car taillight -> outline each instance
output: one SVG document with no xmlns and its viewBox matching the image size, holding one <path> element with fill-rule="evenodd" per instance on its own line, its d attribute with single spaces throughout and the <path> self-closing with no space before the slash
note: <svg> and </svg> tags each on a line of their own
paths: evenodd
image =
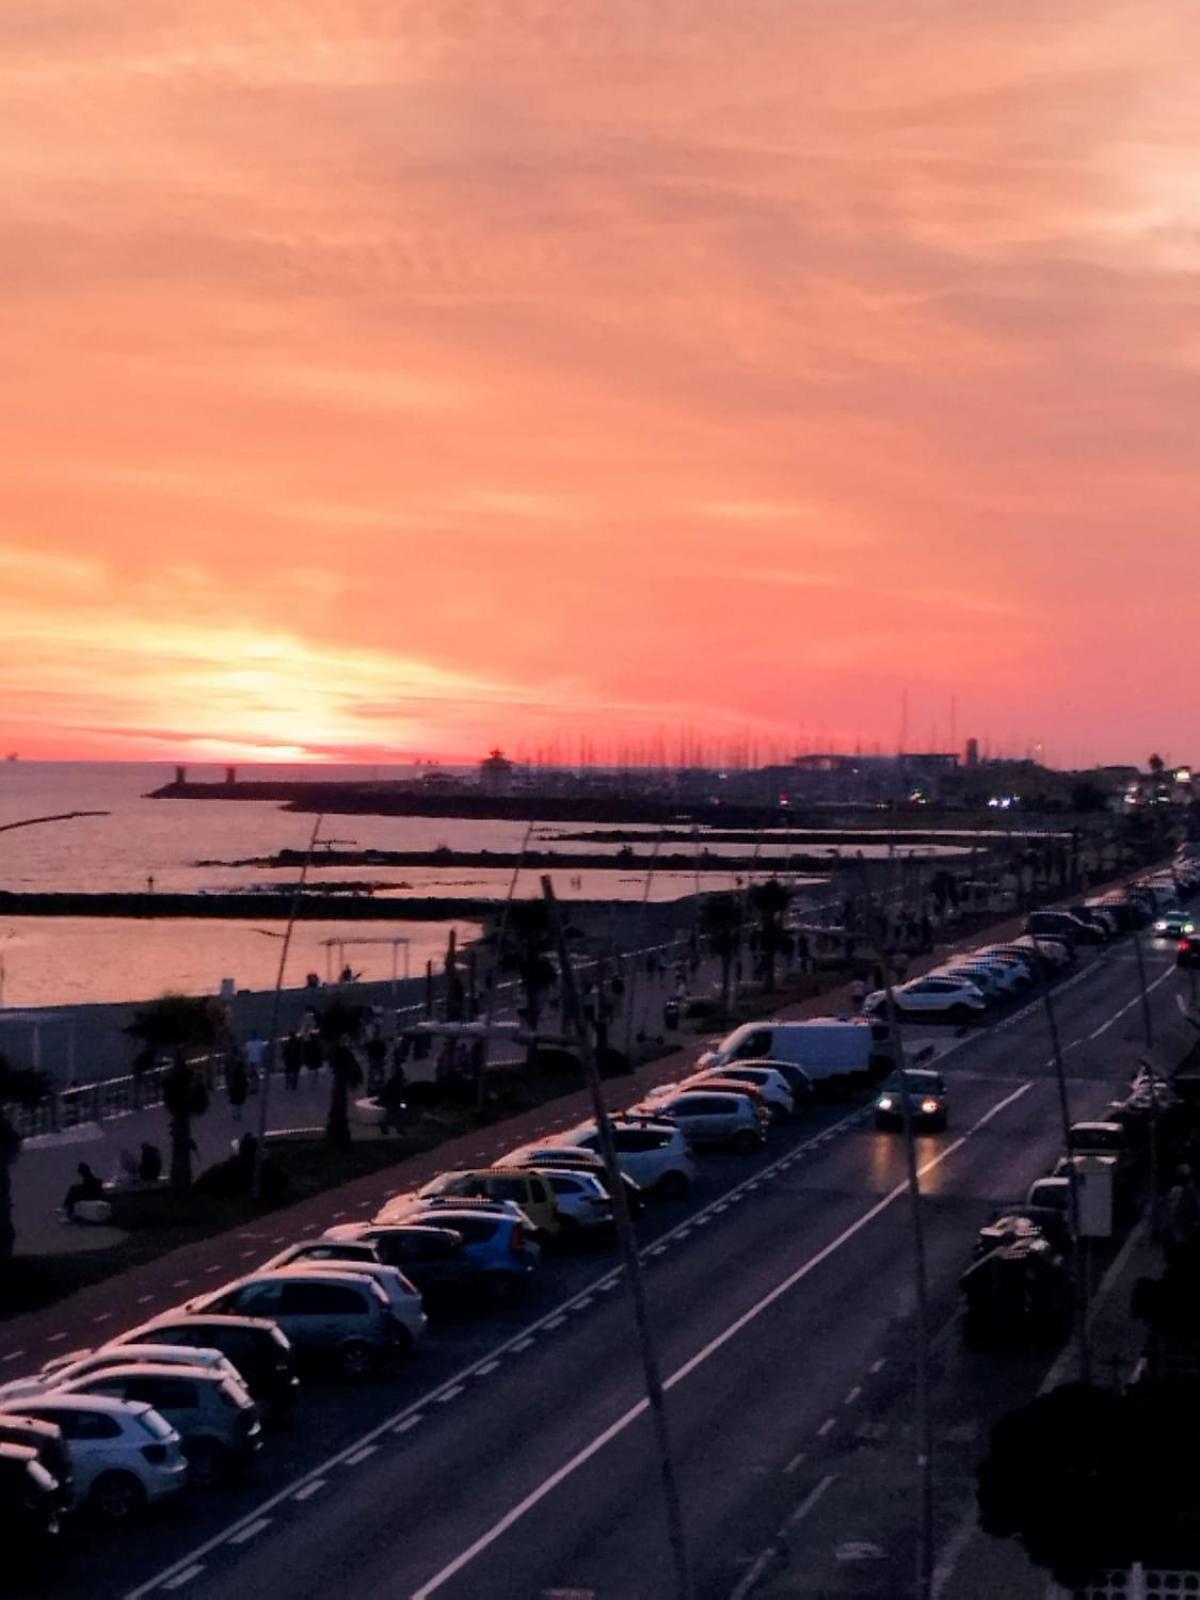
<svg viewBox="0 0 1200 1600">
<path fill-rule="evenodd" d="M 146 1461 L 154 1465 L 161 1465 L 166 1463 L 168 1459 L 168 1451 L 165 1444 L 149 1444 L 141 1447 L 141 1453 Z"/>
<path fill-rule="evenodd" d="M 523 1250 L 524 1242 L 523 1229 L 518 1225 L 513 1228 L 510 1238 L 510 1250 L 514 1253 L 519 1253 Z"/>
</svg>

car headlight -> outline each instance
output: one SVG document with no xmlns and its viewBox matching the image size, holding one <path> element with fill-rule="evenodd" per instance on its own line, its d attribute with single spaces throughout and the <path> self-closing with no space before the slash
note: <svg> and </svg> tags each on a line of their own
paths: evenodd
<svg viewBox="0 0 1200 1600">
<path fill-rule="evenodd" d="M 1195 931 L 1195 925 L 1189 922 L 1183 925 L 1182 932 L 1186 935 L 1192 935 Z"/>
<path fill-rule="evenodd" d="M 895 1101 L 893 1097 L 884 1095 L 877 1101 L 877 1108 L 882 1111 L 890 1111 L 895 1109 Z"/>
<path fill-rule="evenodd" d="M 1168 928 L 1168 923 L 1164 920 L 1160 920 L 1155 923 L 1155 932 L 1165 932 Z"/>
<path fill-rule="evenodd" d="M 922 1101 L 920 1108 L 923 1114 L 928 1115 L 932 1115 L 938 1112 L 940 1108 L 938 1101 L 934 1099 L 928 1098 Z"/>
</svg>

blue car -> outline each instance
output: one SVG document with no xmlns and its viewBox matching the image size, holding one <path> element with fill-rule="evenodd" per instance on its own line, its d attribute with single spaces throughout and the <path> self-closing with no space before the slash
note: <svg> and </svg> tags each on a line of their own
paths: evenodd
<svg viewBox="0 0 1200 1600">
<path fill-rule="evenodd" d="M 540 1259 L 540 1248 L 529 1237 L 528 1224 L 519 1217 L 506 1214 L 499 1210 L 439 1205 L 435 1213 L 426 1213 L 423 1219 L 432 1225 L 451 1230 L 463 1239 L 467 1256 L 484 1277 L 489 1287 L 500 1297 L 508 1297 L 518 1292 Z"/>
</svg>

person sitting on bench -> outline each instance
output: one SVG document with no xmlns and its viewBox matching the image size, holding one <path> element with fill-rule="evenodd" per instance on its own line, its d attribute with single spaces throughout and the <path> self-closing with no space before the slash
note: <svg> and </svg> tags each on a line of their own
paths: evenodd
<svg viewBox="0 0 1200 1600">
<path fill-rule="evenodd" d="M 69 1188 L 64 1201 L 64 1210 L 67 1218 L 74 1221 L 74 1207 L 81 1202 L 102 1200 L 104 1196 L 103 1183 L 86 1162 L 80 1162 L 77 1168 L 79 1180 Z"/>
</svg>

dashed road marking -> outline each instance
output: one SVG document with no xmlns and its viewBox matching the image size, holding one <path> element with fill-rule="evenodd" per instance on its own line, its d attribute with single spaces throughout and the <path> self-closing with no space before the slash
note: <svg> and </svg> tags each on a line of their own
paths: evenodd
<svg viewBox="0 0 1200 1600">
<path fill-rule="evenodd" d="M 249 1259 L 258 1253 L 254 1248 L 251 1248 L 240 1252 L 240 1259 L 244 1260 Z"/>
<path fill-rule="evenodd" d="M 531 1348 L 534 1343 L 533 1337 L 526 1337 L 516 1342 L 511 1349 L 516 1353 L 522 1353 Z"/>
<path fill-rule="evenodd" d="M 800 1451 L 787 1463 L 783 1469 L 784 1473 L 789 1475 L 796 1471 L 803 1463 L 807 1458 L 807 1451 Z"/>
<path fill-rule="evenodd" d="M 92 1318 L 93 1324 L 99 1324 L 111 1320 L 113 1313 L 109 1312 L 105 1312 L 97 1315 Z"/>
<path fill-rule="evenodd" d="M 453 1386 L 437 1397 L 437 1404 L 446 1404 L 454 1400 L 464 1392 L 465 1385 L 459 1384 Z"/>
<path fill-rule="evenodd" d="M 818 1437 L 825 1437 L 836 1425 L 836 1419 L 831 1417 L 827 1419 L 817 1430 Z"/>
<path fill-rule="evenodd" d="M 583 1311 L 593 1304 L 591 1295 L 587 1295 L 576 1302 L 571 1308 L 575 1312 Z"/>
<path fill-rule="evenodd" d="M 19 1359 L 25 1355 L 24 1349 L 20 1349 L 3 1356 L 1 1364 L 5 1364 Z"/>
<path fill-rule="evenodd" d="M 497 1370 L 501 1363 L 497 1360 L 487 1362 L 476 1370 L 475 1376 L 480 1377 L 484 1377 L 489 1376 Z"/>
<path fill-rule="evenodd" d="M 190 1566 L 175 1575 L 161 1586 L 165 1589 L 171 1591 L 178 1590 L 198 1576 L 203 1572 L 203 1566 L 197 1563 Z"/>
<path fill-rule="evenodd" d="M 564 1315 L 558 1315 L 551 1318 L 544 1323 L 545 1330 L 554 1330 L 564 1325 L 566 1318 Z"/>
<path fill-rule="evenodd" d="M 391 1432 L 395 1435 L 401 1435 L 414 1428 L 424 1420 L 423 1414 L 417 1413 L 404 1419 L 393 1426 Z"/>
<path fill-rule="evenodd" d="M 66 1331 L 53 1334 L 48 1336 L 46 1342 L 49 1344 L 60 1342 L 67 1338 Z"/>
<path fill-rule="evenodd" d="M 227 1270 L 222 1264 L 219 1263 L 204 1267 L 205 1274 L 212 1274 L 221 1272 Z"/>
<path fill-rule="evenodd" d="M 362 1447 L 351 1455 L 346 1457 L 343 1465 L 350 1467 L 357 1466 L 374 1454 L 379 1447 L 375 1444 L 369 1444 Z"/>
<path fill-rule="evenodd" d="M 149 1303 L 154 1297 L 150 1294 L 146 1294 L 137 1297 L 136 1302 L 138 1305 Z"/>
<path fill-rule="evenodd" d="M 177 1289 L 185 1287 L 189 1285 L 191 1281 L 187 1276 L 178 1280 L 174 1280 L 171 1285 L 172 1288 Z"/>
<path fill-rule="evenodd" d="M 887 1359 L 881 1357 L 872 1363 L 868 1371 L 873 1375 L 879 1373 L 887 1363 Z"/>
<path fill-rule="evenodd" d="M 863 1390 L 861 1385 L 856 1385 L 846 1395 L 843 1403 L 847 1405 L 852 1405 L 861 1395 Z"/>
<path fill-rule="evenodd" d="M 270 1518 L 260 1518 L 243 1528 L 228 1541 L 232 1545 L 242 1546 L 247 1543 L 270 1526 Z"/>
<path fill-rule="evenodd" d="M 292 1497 L 295 1501 L 304 1502 L 313 1496 L 325 1486 L 327 1480 L 320 1478 L 308 1482 L 297 1490 Z"/>
</svg>

